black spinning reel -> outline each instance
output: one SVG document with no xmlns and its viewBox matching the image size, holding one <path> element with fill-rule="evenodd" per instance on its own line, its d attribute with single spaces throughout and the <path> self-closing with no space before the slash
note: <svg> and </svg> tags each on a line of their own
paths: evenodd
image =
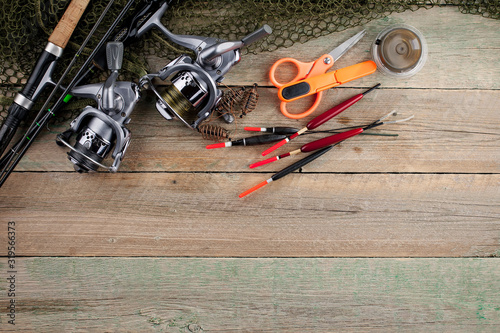
<svg viewBox="0 0 500 333">
<path fill-rule="evenodd" d="M 131 82 L 116 82 L 122 64 L 123 56 L 123 44 L 119 42 L 108 42 L 106 50 L 107 64 L 112 73 L 104 83 L 84 85 L 76 87 L 70 92 L 74 96 L 94 99 L 98 104 L 97 108 L 88 105 L 79 116 L 71 122 L 69 129 L 57 136 L 57 144 L 71 148 L 67 158 L 73 163 L 76 171 L 81 172 L 96 171 L 100 167 L 112 172 L 116 172 L 125 154 L 130 141 L 130 131 L 125 127 L 130 121 L 129 117 L 140 97 L 139 87 Z M 101 163 L 111 153 L 113 161 L 110 167 Z M 77 136 L 73 145 L 68 142 L 73 135 Z"/>
</svg>

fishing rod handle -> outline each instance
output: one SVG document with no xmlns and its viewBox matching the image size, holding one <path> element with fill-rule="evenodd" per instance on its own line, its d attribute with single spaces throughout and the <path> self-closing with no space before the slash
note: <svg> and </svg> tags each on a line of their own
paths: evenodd
<svg viewBox="0 0 500 333">
<path fill-rule="evenodd" d="M 40 55 L 34 68 L 22 91 L 15 96 L 14 103 L 8 108 L 8 115 L 5 120 L 0 129 L 0 155 L 2 155 L 12 139 L 21 121 L 25 120 L 35 101 L 46 85 L 52 83 L 51 75 L 57 61 L 61 56 L 68 41 L 90 0 L 73 0 L 68 7 L 50 37 L 47 45 Z"/>
<path fill-rule="evenodd" d="M 72 0 L 53 32 L 49 38 L 49 42 L 54 44 L 63 49 L 65 48 L 73 32 L 85 10 L 90 0 Z"/>
</svg>

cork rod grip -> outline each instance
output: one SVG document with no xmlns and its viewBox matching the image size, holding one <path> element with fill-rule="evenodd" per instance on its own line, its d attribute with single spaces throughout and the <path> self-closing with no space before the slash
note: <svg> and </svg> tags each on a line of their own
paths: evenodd
<svg viewBox="0 0 500 333">
<path fill-rule="evenodd" d="M 58 24 L 49 38 L 48 41 L 64 49 L 66 46 L 74 30 L 86 8 L 90 0 L 72 0 Z"/>
</svg>

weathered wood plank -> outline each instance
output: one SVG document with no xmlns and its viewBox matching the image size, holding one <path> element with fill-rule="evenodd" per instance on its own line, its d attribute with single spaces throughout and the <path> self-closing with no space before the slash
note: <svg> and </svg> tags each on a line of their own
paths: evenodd
<svg viewBox="0 0 500 333">
<path fill-rule="evenodd" d="M 18 258 L 16 281 L 16 329 L 23 331 L 50 332 L 117 331 L 140 332 L 308 332 L 331 331 L 353 332 L 366 331 L 385 332 L 390 331 L 407 332 L 440 331 L 469 332 L 473 331 L 496 332 L 500 329 L 499 259 L 225 259 L 107 258 Z M 12 327 L 6 323 L 7 299 L 3 296 L 0 301 L 2 329 L 6 331 Z M 6 280 L 2 278 L 1 287 L 5 290 Z"/>
<path fill-rule="evenodd" d="M 5 184 L 0 193 L 0 215 L 4 221 L 15 221 L 17 225 L 18 254 L 28 256 L 171 256 L 306 257 L 315 256 L 372 257 L 451 257 L 499 255 L 500 205 L 500 175 L 396 174 L 294 174 L 271 184 L 243 199 L 238 199 L 238 194 L 268 178 L 270 174 L 222 173 L 146 173 L 81 175 L 72 173 L 19 173 L 12 175 L 13 181 Z M 6 233 L 0 233 L 1 244 L 6 244 Z M 312 167 L 304 167 L 303 172 L 311 171 Z M 318 160 L 316 166 L 326 162 Z"/>
<path fill-rule="evenodd" d="M 334 65 L 333 69 L 345 67 L 355 63 L 371 59 L 370 48 L 378 33 L 388 26 L 396 24 L 406 24 L 414 26 L 422 32 L 428 44 L 429 54 L 426 66 L 415 76 L 408 79 L 402 79 L 385 76 L 379 72 L 363 79 L 350 82 L 345 86 L 356 87 L 370 85 L 366 82 L 380 82 L 387 87 L 424 88 L 485 89 L 500 89 L 500 52 L 500 21 L 489 19 L 474 15 L 466 15 L 459 12 L 457 7 L 443 7 L 411 12 L 395 13 L 385 18 L 370 22 L 364 26 L 350 29 L 313 40 L 304 44 L 296 44 L 292 47 L 255 55 L 244 55 L 240 63 L 229 72 L 224 83 L 231 85 L 240 84 L 252 85 L 255 81 L 261 85 L 271 85 L 267 75 L 272 64 L 277 60 L 284 57 L 293 57 L 302 61 L 312 61 L 323 54 L 328 52 L 362 29 L 368 30 L 366 36 Z M 150 63 L 153 71 L 161 69 L 168 62 L 164 59 L 151 58 Z"/>
<path fill-rule="evenodd" d="M 428 65 L 417 76 L 405 81 L 385 77 L 379 74 L 359 80 L 354 86 L 367 87 L 381 80 L 384 87 L 349 110 L 334 123 L 350 125 L 373 120 L 391 109 L 414 113 L 418 117 L 407 126 L 390 128 L 386 130 L 402 132 L 399 139 L 357 137 L 327 156 L 333 160 L 328 171 L 347 172 L 499 172 L 498 130 L 499 116 L 495 111 L 499 101 L 498 86 L 500 69 L 497 49 L 500 45 L 499 22 L 472 15 L 461 14 L 456 9 L 447 7 L 396 14 L 382 20 L 370 22 L 367 28 L 368 36 L 338 62 L 341 66 L 368 59 L 370 37 L 387 25 L 404 22 L 421 28 L 428 38 L 431 50 Z M 167 123 L 153 109 L 153 101 L 145 101 L 135 112 L 130 127 L 133 133 L 133 142 L 122 167 L 123 171 L 209 171 L 246 170 L 246 166 L 260 157 L 260 148 L 234 148 L 230 151 L 207 151 L 203 149 L 205 142 L 178 122 Z M 235 78 L 227 84 L 269 83 L 261 77 L 266 76 L 270 63 L 286 55 L 296 54 L 298 58 L 307 58 L 317 50 L 318 55 L 324 52 L 325 45 L 339 42 L 354 32 L 350 30 L 266 55 L 251 56 L 237 65 L 228 76 Z M 65 129 L 66 125 L 52 126 L 52 133 L 42 136 L 20 164 L 17 170 L 32 171 L 55 170 L 70 171 L 71 167 L 63 151 L 53 143 L 55 135 Z M 261 89 L 261 99 L 258 110 L 239 123 L 239 128 L 245 125 L 291 125 L 302 127 L 307 121 L 297 122 L 286 119 L 278 111 L 278 100 L 273 89 Z M 324 104 L 316 114 L 362 90 L 338 88 L 327 92 Z M 280 168 L 270 166 L 263 170 L 275 170 Z M 386 89 L 390 87 L 424 89 Z M 447 90 L 451 88 L 468 89 L 472 90 Z M 244 135 L 240 131 L 233 136 Z M 163 61 L 153 61 L 161 65 Z M 341 159 L 343 163 L 333 163 Z"/>
<path fill-rule="evenodd" d="M 430 46 L 429 60 L 421 72 L 411 79 L 399 80 L 376 74 L 328 92 L 320 112 L 378 82 L 384 86 L 332 122 L 337 126 L 370 122 L 393 109 L 415 114 L 416 118 L 406 125 L 386 127 L 380 131 L 400 134 L 399 138 L 357 137 L 297 173 L 273 183 L 242 200 L 236 196 L 294 160 L 290 159 L 254 172 L 245 166 L 260 158 L 261 147 L 205 151 L 205 142 L 178 122 L 166 122 L 153 109 L 153 101 L 146 101 L 136 109 L 131 126 L 133 141 L 120 173 L 85 175 L 73 173 L 64 153 L 53 142 L 55 135 L 65 129 L 65 125 L 51 126 L 51 133 L 42 135 L 0 192 L 0 215 L 3 221 L 16 221 L 17 256 L 76 256 L 80 258 L 17 258 L 17 329 L 23 331 L 148 331 L 179 332 L 262 331 L 266 332 L 371 331 L 409 331 L 498 332 L 500 320 L 499 295 L 500 216 L 499 135 L 500 44 L 499 21 L 458 13 L 457 9 L 445 7 L 398 14 L 366 24 L 368 35 L 333 67 L 338 68 L 371 58 L 368 50 L 377 33 L 387 26 L 398 22 L 413 25 L 423 32 Z M 261 84 L 260 107 L 237 125 L 303 126 L 308 119 L 297 122 L 288 120 L 279 113 L 277 99 L 266 74 L 271 64 L 285 55 L 309 62 L 360 30 L 361 26 L 276 52 L 258 55 L 246 55 L 224 80 L 227 85 Z M 92 258 L 82 256 L 311 257 L 352 257 L 348 258 L 283 259 Z M 5 275 L 0 284 L 0 330 L 8 330 Z M 376 259 L 372 257 L 457 257 L 444 259 Z M 1 232 L 0 247 L 6 249 L 7 232 Z M 160 69 L 166 60 L 152 58 L 153 65 Z M 305 142 L 298 140 L 288 148 L 296 148 Z M 0 271 L 8 272 L 2 259 Z M 458 257 L 495 257 L 478 259 Z"/>
<path fill-rule="evenodd" d="M 394 110 L 398 110 L 402 117 L 412 114 L 416 117 L 407 123 L 379 127 L 375 132 L 398 133 L 400 137 L 358 136 L 347 141 L 323 158 L 327 163 L 318 164 L 314 171 L 327 172 L 475 172 L 484 173 L 500 171 L 500 151 L 499 147 L 500 129 L 500 114 L 495 106 L 500 104 L 500 91 L 477 91 L 418 89 L 405 90 L 384 88 L 375 91 L 319 129 L 325 129 L 367 124 Z M 250 171 L 248 165 L 262 159 L 261 152 L 270 146 L 234 147 L 227 149 L 206 150 L 204 146 L 213 142 L 202 139 L 200 135 L 186 127 L 179 121 L 166 121 L 156 110 L 152 104 L 146 100 L 136 108 L 130 127 L 132 134 L 132 141 L 120 171 Z M 257 109 L 233 125 L 228 125 L 218 121 L 213 122 L 233 131 L 232 137 L 237 138 L 255 134 L 243 131 L 243 126 L 290 126 L 300 128 L 305 126 L 308 120 L 344 100 L 364 90 L 357 89 L 340 89 L 329 91 L 322 106 L 314 115 L 299 121 L 286 118 L 279 112 L 275 89 L 259 88 L 260 97 Z M 67 149 L 58 147 L 54 141 L 56 133 L 64 131 L 66 126 L 51 126 L 52 133 L 45 132 L 31 148 L 16 170 L 21 171 L 71 171 L 72 167 L 66 156 Z M 275 153 L 279 154 L 298 148 L 305 143 L 319 137 L 304 136 L 293 141 Z M 262 168 L 267 171 L 278 170 L 301 157 L 297 156 Z"/>
</svg>

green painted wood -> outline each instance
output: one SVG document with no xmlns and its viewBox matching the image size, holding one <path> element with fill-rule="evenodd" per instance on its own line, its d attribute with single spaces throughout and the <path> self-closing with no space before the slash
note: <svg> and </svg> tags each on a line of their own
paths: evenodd
<svg viewBox="0 0 500 333">
<path fill-rule="evenodd" d="M 34 257 L 17 258 L 16 277 L 17 331 L 34 332 L 359 332 L 364 331 L 387 332 L 499 332 L 500 317 L 499 265 L 500 193 L 497 107 L 500 87 L 499 21 L 459 13 L 456 6 L 401 13 L 366 24 L 367 36 L 333 67 L 338 68 L 369 59 L 370 44 L 380 30 L 394 23 L 412 24 L 424 33 L 430 48 L 429 59 L 422 71 L 410 79 L 396 80 L 378 73 L 327 92 L 322 110 L 380 81 L 384 88 L 365 97 L 369 107 L 357 105 L 334 121 L 339 125 L 370 121 L 395 108 L 416 114 L 413 122 L 383 131 L 401 133 L 399 138 L 357 138 L 298 173 L 272 184 L 241 201 L 236 195 L 268 177 L 278 166 L 249 172 L 245 166 L 259 158 L 260 149 L 206 151 L 199 137 L 177 122 L 166 122 L 153 109 L 154 102 L 147 100 L 135 110 L 131 126 L 133 141 L 120 173 L 87 175 L 74 174 L 63 152 L 53 142 L 55 134 L 65 130 L 65 125 L 51 125 L 51 132 L 41 136 L 0 193 L 0 215 L 3 221 L 16 220 L 17 255 Z M 262 85 L 260 107 L 237 125 L 305 125 L 282 117 L 278 111 L 276 95 L 266 75 L 272 62 L 287 55 L 309 62 L 360 30 L 356 28 L 285 49 L 256 56 L 248 55 L 226 76 L 227 85 Z M 7 269 L 5 257 L 0 260 L 0 332 L 13 329 L 7 324 Z M 241 258 L 151 258 L 159 256 L 221 256 Z M 248 257 L 346 257 L 342 258 L 244 259 Z M 165 66 L 165 59 L 149 59 L 155 69 Z M 6 249 L 6 232 L 0 232 L 0 247 Z M 80 256 L 60 258 L 42 256 Z"/>
<path fill-rule="evenodd" d="M 385 332 L 389 331 L 406 332 L 440 331 L 455 332 L 497 332 L 500 328 L 500 270 L 499 259 L 308 259 L 197 259 L 175 258 L 18 258 L 16 328 L 22 331 L 51 332 L 105 332 L 318 332 L 330 331 L 355 332 L 366 331 Z M 6 300 L 3 296 L 0 301 L 1 327 L 5 331 L 10 328 L 6 323 Z M 7 283 L 2 278 L 0 284 L 4 289 Z"/>
</svg>

